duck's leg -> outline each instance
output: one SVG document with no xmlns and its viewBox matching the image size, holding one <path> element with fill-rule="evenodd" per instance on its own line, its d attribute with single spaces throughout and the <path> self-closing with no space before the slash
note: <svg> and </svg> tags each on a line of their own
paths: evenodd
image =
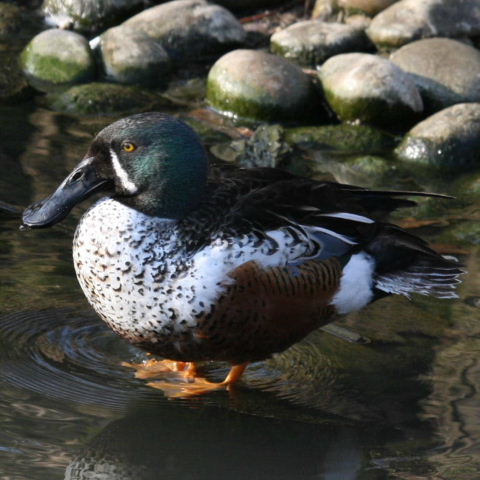
<svg viewBox="0 0 480 480">
<path fill-rule="evenodd" d="M 151 359 L 149 360 L 138 364 L 125 362 L 122 362 L 122 365 L 136 370 L 135 377 L 142 379 L 154 378 L 165 373 L 172 373 L 182 372 L 182 375 L 186 378 L 195 378 L 198 374 L 198 366 L 193 362 L 185 362 L 169 360 L 166 359 L 162 360 Z"/>
<path fill-rule="evenodd" d="M 200 395 L 221 389 L 231 390 L 241 377 L 248 364 L 246 362 L 245 364 L 235 365 L 231 368 L 226 378 L 220 383 L 211 382 L 204 378 L 195 376 L 193 377 L 185 376 L 192 379 L 189 383 L 172 383 L 161 381 L 149 382 L 148 385 L 163 391 L 168 398 L 182 398 Z"/>
</svg>

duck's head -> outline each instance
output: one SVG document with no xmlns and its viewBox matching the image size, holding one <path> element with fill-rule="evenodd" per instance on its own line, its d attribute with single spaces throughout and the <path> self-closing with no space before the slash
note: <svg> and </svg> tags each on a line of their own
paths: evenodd
<svg viewBox="0 0 480 480">
<path fill-rule="evenodd" d="M 196 133 L 183 122 L 165 114 L 151 112 L 134 115 L 118 121 L 106 127 L 96 136 L 84 158 L 73 170 L 50 197 L 27 208 L 23 215 L 23 221 L 26 226 L 34 228 L 48 227 L 64 219 L 75 205 L 99 191 L 103 191 L 123 203 L 148 215 L 170 218 L 182 218 L 196 207 L 203 196 L 207 178 L 208 164 L 205 151 Z"/>
</svg>

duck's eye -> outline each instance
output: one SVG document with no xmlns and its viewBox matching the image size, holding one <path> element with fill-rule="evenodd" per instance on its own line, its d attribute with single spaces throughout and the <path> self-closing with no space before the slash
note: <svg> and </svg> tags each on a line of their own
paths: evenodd
<svg viewBox="0 0 480 480">
<path fill-rule="evenodd" d="M 135 151 L 137 147 L 134 143 L 130 142 L 124 142 L 122 145 L 122 149 L 127 152 L 131 152 Z"/>
</svg>

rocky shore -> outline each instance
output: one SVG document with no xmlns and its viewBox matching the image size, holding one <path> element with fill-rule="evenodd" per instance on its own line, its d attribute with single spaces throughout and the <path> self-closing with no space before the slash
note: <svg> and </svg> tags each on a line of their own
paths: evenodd
<svg viewBox="0 0 480 480">
<path fill-rule="evenodd" d="M 446 173 L 470 171 L 479 167 L 480 119 L 480 0 L 319 0 L 315 2 L 278 0 L 220 1 L 192 0 L 154 1 L 90 0 L 46 0 L 21 7 L 0 1 L 0 42 L 5 46 L 0 74 L 0 103 L 36 100 L 50 109 L 76 115 L 107 115 L 154 109 L 168 109 L 175 105 L 212 110 L 230 119 L 249 132 L 243 141 L 259 138 L 265 144 L 282 142 L 282 155 L 308 144 L 328 144 L 324 134 L 326 128 L 334 129 L 336 139 L 342 131 L 351 150 L 375 155 L 374 143 L 366 152 L 365 141 L 376 131 L 393 139 L 382 153 L 393 156 L 400 165 Z M 368 129 L 365 137 L 352 134 L 352 128 Z M 275 124 L 277 140 L 265 134 Z M 214 151 L 221 157 L 228 154 L 217 146 Z M 196 88 L 177 92 L 193 82 Z M 299 126 L 301 134 L 291 134 Z"/>
</svg>

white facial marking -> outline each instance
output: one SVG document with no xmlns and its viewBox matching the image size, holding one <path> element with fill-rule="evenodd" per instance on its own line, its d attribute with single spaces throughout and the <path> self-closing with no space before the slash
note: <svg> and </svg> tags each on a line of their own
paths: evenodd
<svg viewBox="0 0 480 480">
<path fill-rule="evenodd" d="M 361 252 L 352 256 L 349 261 L 344 267 L 339 289 L 332 301 L 338 313 L 344 314 L 361 309 L 371 301 L 373 296 L 373 276 L 375 263 L 372 257 L 365 252 Z"/>
<path fill-rule="evenodd" d="M 110 154 L 113 168 L 116 175 L 119 179 L 122 186 L 128 193 L 132 194 L 136 193 L 138 189 L 136 185 L 130 180 L 127 173 L 120 163 L 118 157 L 112 148 L 110 150 Z"/>
</svg>

